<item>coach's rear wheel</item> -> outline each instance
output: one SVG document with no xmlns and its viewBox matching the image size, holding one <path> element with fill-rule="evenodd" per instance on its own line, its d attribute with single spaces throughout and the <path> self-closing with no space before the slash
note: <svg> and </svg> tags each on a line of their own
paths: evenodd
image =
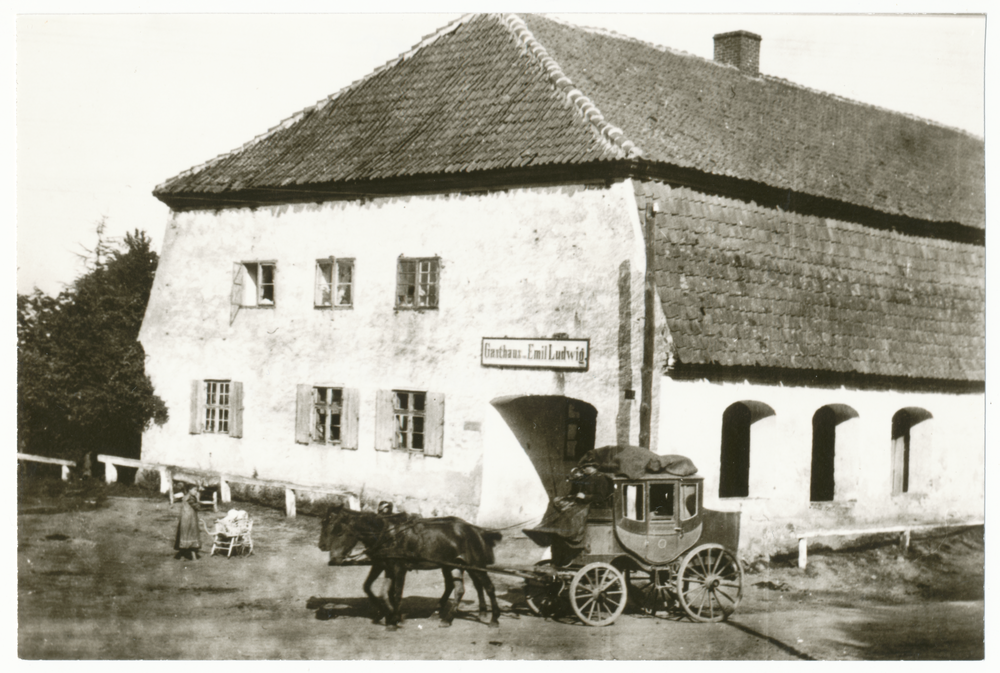
<svg viewBox="0 0 1000 673">
<path fill-rule="evenodd" d="M 654 615 L 658 612 L 669 612 L 673 602 L 671 595 L 674 590 L 672 582 L 673 573 L 667 567 L 648 571 L 630 571 L 627 577 L 629 588 L 629 597 L 635 607 L 644 613 L 650 615 Z"/>
<path fill-rule="evenodd" d="M 586 624 L 593 626 L 605 626 L 611 624 L 624 610 L 627 599 L 627 585 L 623 574 L 611 565 L 601 562 L 595 562 L 585 566 L 575 574 L 570 585 L 570 604 L 577 617 Z"/>
<path fill-rule="evenodd" d="M 718 544 L 707 544 L 695 548 L 684 557 L 678 570 L 676 593 L 682 607 L 691 619 L 702 622 L 718 622 L 726 619 L 736 610 L 742 595 L 743 571 L 741 565 L 735 556 Z"/>
</svg>

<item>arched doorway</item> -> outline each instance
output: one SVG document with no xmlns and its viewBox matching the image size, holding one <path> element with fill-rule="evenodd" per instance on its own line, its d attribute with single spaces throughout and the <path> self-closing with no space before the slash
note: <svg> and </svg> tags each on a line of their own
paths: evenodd
<svg viewBox="0 0 1000 673">
<path fill-rule="evenodd" d="M 720 461 L 719 498 L 747 497 L 749 493 L 750 457 L 753 429 L 753 425 L 758 421 L 775 415 L 775 411 L 768 405 L 757 401 L 747 400 L 732 404 L 723 412 Z"/>
<path fill-rule="evenodd" d="M 843 423 L 860 415 L 850 406 L 840 404 L 822 406 L 815 414 L 812 420 L 813 425 L 810 502 L 825 502 L 834 500 L 835 492 L 835 470 L 838 426 Z"/>
<path fill-rule="evenodd" d="M 520 396 L 495 399 L 492 403 L 532 463 L 550 499 L 566 494 L 568 487 L 566 480 L 570 470 L 584 454 L 594 448 L 597 412 L 594 406 L 581 400 L 560 396 Z"/>
<path fill-rule="evenodd" d="M 932 418 L 932 414 L 925 409 L 914 407 L 907 407 L 896 412 L 892 419 L 892 495 L 899 495 L 910 491 L 911 459 L 911 448 L 914 443 L 914 438 L 918 437 L 918 448 L 926 449 L 926 446 L 919 446 L 922 440 L 926 445 L 926 434 L 918 433 L 915 428 L 920 424 Z"/>
</svg>

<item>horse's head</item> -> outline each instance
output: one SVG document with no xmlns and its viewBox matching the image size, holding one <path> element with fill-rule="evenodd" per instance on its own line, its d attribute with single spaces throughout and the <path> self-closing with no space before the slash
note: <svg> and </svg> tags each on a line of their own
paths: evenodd
<svg viewBox="0 0 1000 673">
<path fill-rule="evenodd" d="M 342 505 L 336 505 L 329 508 L 326 515 L 323 519 L 319 544 L 319 548 L 323 551 L 329 552 L 329 565 L 340 565 L 359 540 L 359 534 L 356 528 L 352 523 L 354 512 Z"/>
</svg>

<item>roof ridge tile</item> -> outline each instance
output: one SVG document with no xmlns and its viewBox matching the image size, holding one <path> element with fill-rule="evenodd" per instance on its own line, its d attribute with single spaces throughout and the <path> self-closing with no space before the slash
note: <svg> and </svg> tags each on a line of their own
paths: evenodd
<svg viewBox="0 0 1000 673">
<path fill-rule="evenodd" d="M 595 127 L 601 137 L 627 158 L 637 158 L 642 156 L 642 150 L 626 137 L 623 131 L 607 122 L 598 108 L 583 92 L 578 89 L 544 47 L 535 37 L 521 17 L 515 14 L 507 14 L 502 17 L 504 22 L 514 35 L 539 61 L 555 88 L 566 96 L 585 120 Z"/>
</svg>

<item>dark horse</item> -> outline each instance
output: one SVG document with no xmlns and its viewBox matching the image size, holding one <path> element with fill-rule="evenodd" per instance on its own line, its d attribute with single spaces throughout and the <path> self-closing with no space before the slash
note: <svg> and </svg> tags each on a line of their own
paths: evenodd
<svg viewBox="0 0 1000 673">
<path fill-rule="evenodd" d="M 440 601 L 441 625 L 450 625 L 465 589 L 461 577 L 458 597 L 453 605 L 449 600 L 456 583 L 451 573 L 452 568 L 466 569 L 476 588 L 480 606 L 480 620 L 485 622 L 486 612 L 484 588 L 491 600 L 492 616 L 488 626 L 498 627 L 499 608 L 493 584 L 484 568 L 494 562 L 493 546 L 502 538 L 501 533 L 484 530 L 455 517 L 425 518 L 404 514 L 380 515 L 370 512 L 357 512 L 342 506 L 333 506 L 323 520 L 319 548 L 329 553 L 329 565 L 340 565 L 360 540 L 373 564 L 364 584 L 364 591 L 375 607 L 377 623 L 384 612 L 387 628 L 395 630 L 400 622 L 400 605 L 407 570 L 441 568 L 445 583 L 445 591 Z M 384 571 L 390 582 L 390 589 L 384 606 L 371 590 L 372 582 Z"/>
</svg>

